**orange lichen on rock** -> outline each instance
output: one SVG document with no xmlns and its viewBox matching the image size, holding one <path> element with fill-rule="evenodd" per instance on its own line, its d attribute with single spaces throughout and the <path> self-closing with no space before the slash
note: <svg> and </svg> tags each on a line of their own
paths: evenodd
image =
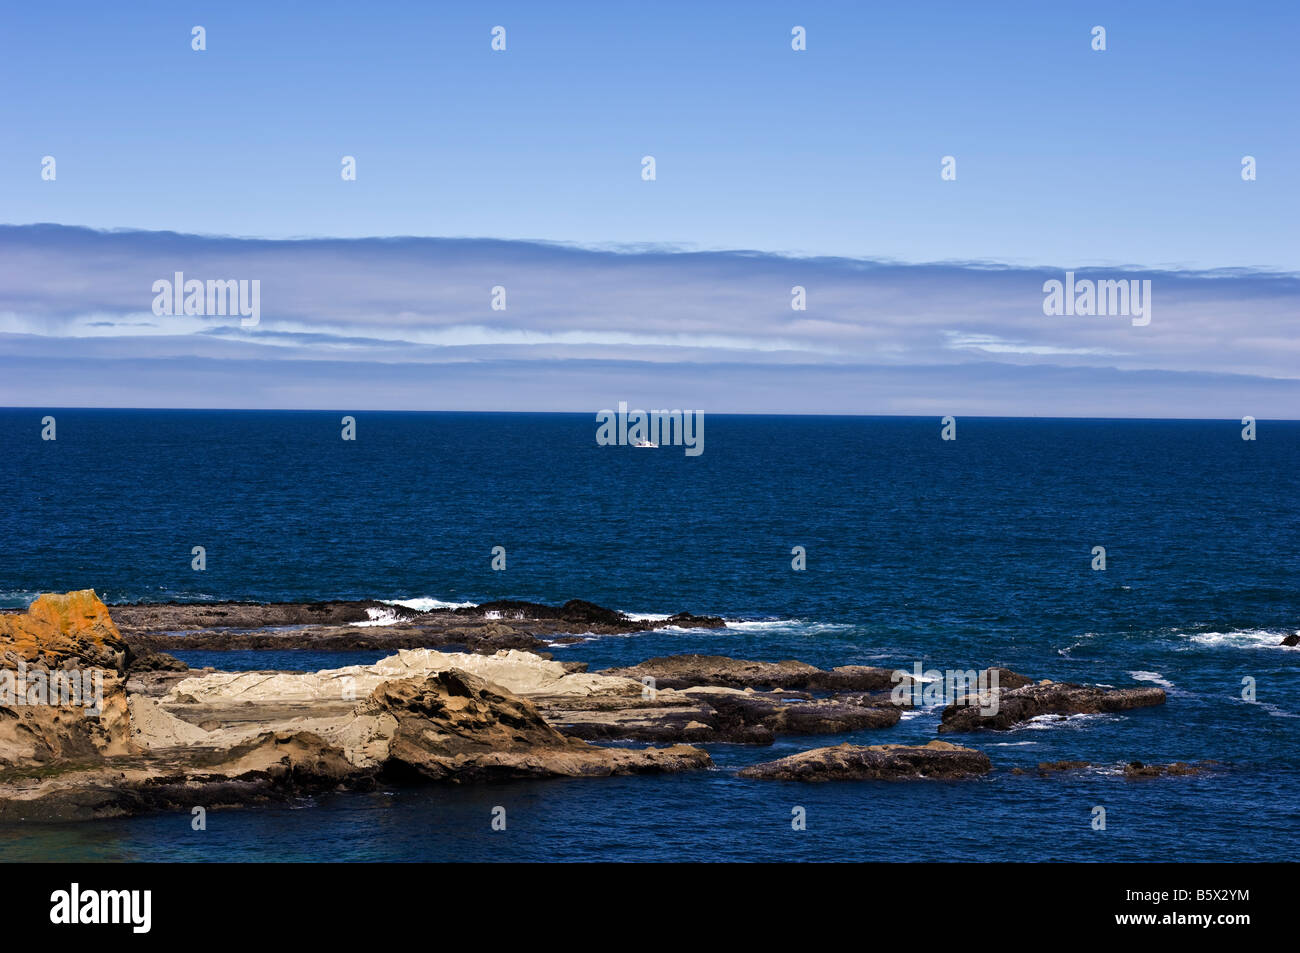
<svg viewBox="0 0 1300 953">
<path fill-rule="evenodd" d="M 29 662 L 44 661 L 50 665 L 59 665 L 71 660 L 122 671 L 126 658 L 127 646 L 105 606 L 91 589 L 60 594 L 43 594 L 32 603 L 26 614 L 0 614 L 0 652 L 11 652 Z"/>
<path fill-rule="evenodd" d="M 0 764 L 124 754 L 134 751 L 124 681 L 127 647 L 107 609 L 91 589 L 61 594 L 42 594 L 25 613 L 0 613 Z"/>
</svg>

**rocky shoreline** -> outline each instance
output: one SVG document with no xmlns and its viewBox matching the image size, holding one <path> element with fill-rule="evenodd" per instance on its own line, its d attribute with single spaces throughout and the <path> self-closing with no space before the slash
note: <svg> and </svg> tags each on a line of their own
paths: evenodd
<svg viewBox="0 0 1300 953">
<path fill-rule="evenodd" d="M 699 744 L 769 745 L 779 736 L 817 736 L 888 730 L 910 709 L 910 679 L 886 668 L 854 665 L 823 669 L 797 661 L 766 662 L 691 654 L 655 657 L 632 666 L 590 672 L 584 663 L 562 663 L 535 649 L 558 639 L 668 627 L 722 627 L 723 619 L 685 614 L 647 623 L 577 599 L 556 607 L 514 601 L 424 612 L 373 602 L 157 604 L 106 607 L 91 590 L 41 597 L 25 612 L 0 612 L 0 676 L 34 672 L 45 678 L 90 668 L 102 673 L 102 703 L 93 719 L 73 704 L 0 702 L 0 822 L 83 819 L 146 812 L 268 803 L 327 790 L 363 790 L 390 783 L 463 783 L 546 777 L 586 778 L 706 769 L 713 759 Z M 758 780 L 954 780 L 981 777 L 995 768 L 981 751 L 934 740 L 926 744 L 841 745 L 813 749 L 737 771 L 737 777 Z M 999 668 L 1000 703 L 995 714 L 977 706 L 988 697 L 958 698 L 942 712 L 939 732 L 1001 731 L 1043 716 L 1132 710 L 1166 702 L 1159 688 L 1112 689 L 1039 681 Z M 166 650 L 300 648 L 327 651 L 365 647 L 392 651 L 378 662 L 312 672 L 189 670 Z M 1142 766 L 1127 777 L 1194 773 L 1175 766 Z"/>
</svg>

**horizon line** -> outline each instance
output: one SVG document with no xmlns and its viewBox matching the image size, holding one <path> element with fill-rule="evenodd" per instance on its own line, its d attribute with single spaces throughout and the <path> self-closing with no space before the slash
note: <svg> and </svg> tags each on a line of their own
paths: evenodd
<svg viewBox="0 0 1300 953">
<path fill-rule="evenodd" d="M 610 241 L 588 242 L 559 239 L 442 234 L 376 234 L 357 236 L 319 235 L 267 236 L 212 232 L 192 232 L 169 228 L 153 229 L 134 226 L 97 227 L 89 225 L 45 222 L 0 222 L 0 229 L 60 229 L 106 236 L 168 236 L 220 242 L 290 244 L 377 243 L 423 241 L 431 242 L 527 245 L 554 250 L 631 257 L 646 255 L 667 255 L 781 259 L 797 262 L 874 264 L 889 267 L 942 267 L 972 270 L 1042 271 L 1112 269 L 1201 278 L 1250 277 L 1300 279 L 1300 269 L 1268 265 L 1223 264 L 1210 267 L 1194 267 L 1185 263 L 1141 264 L 1137 262 L 1099 259 L 1083 263 L 1065 264 L 1040 261 L 954 258 L 903 258 L 879 255 L 867 256 L 725 246 L 700 247 L 688 242 L 624 242 Z"/>
<path fill-rule="evenodd" d="M 211 408 L 189 407 L 82 407 L 41 405 L 0 405 L 0 412 L 38 410 L 57 411 L 153 412 L 254 414 L 263 413 L 333 413 L 351 414 L 362 413 L 407 414 L 554 416 L 596 416 L 602 411 L 536 410 L 474 410 L 358 408 Z M 883 414 L 715 412 L 703 410 L 690 410 L 713 417 L 754 417 L 931 420 L 950 416 L 956 419 L 1010 421 L 1035 420 L 1054 421 L 1145 422 L 1199 422 L 1214 423 L 1233 422 L 1240 426 L 1241 417 L 1156 417 L 1144 416 L 1122 417 L 1037 415 L 1020 416 L 976 414 Z M 1300 418 L 1243 416 L 1259 421 L 1298 423 Z"/>
</svg>

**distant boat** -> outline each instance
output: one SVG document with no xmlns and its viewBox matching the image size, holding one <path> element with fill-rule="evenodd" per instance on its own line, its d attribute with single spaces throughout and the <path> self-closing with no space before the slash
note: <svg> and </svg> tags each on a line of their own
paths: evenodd
<svg viewBox="0 0 1300 953">
<path fill-rule="evenodd" d="M 631 446 L 639 448 L 657 448 L 659 444 L 650 441 L 639 439 L 633 439 L 631 442 Z"/>
</svg>

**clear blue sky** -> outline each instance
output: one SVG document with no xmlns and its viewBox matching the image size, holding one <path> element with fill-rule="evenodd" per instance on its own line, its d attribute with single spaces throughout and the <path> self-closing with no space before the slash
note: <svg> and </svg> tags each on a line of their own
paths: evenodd
<svg viewBox="0 0 1300 953">
<path fill-rule="evenodd" d="M 1036 2 L 993 3 L 244 3 L 8 4 L 0 28 L 0 220 L 268 237 L 394 235 L 483 236 L 595 243 L 648 242 L 921 261 L 982 260 L 1067 267 L 1089 264 L 1300 269 L 1300 125 L 1295 121 L 1300 78 L 1300 4 Z M 1259 160 L 1259 181 L 1243 184 L 1238 169 L 1245 153 Z M 658 181 L 641 182 L 639 160 L 646 153 L 658 159 Z M 59 163 L 56 183 L 41 182 L 38 163 L 48 153 Z M 1107 28 L 1108 51 L 1091 51 L 1089 30 L 1098 23 Z M 358 181 L 340 180 L 340 157 L 357 156 Z M 938 178 L 942 155 L 958 158 L 957 182 Z M 790 28 L 807 27 L 808 51 L 790 51 Z M 508 51 L 492 53 L 489 30 L 507 27 Z M 190 50 L 190 28 L 207 28 L 207 51 Z"/>
</svg>

